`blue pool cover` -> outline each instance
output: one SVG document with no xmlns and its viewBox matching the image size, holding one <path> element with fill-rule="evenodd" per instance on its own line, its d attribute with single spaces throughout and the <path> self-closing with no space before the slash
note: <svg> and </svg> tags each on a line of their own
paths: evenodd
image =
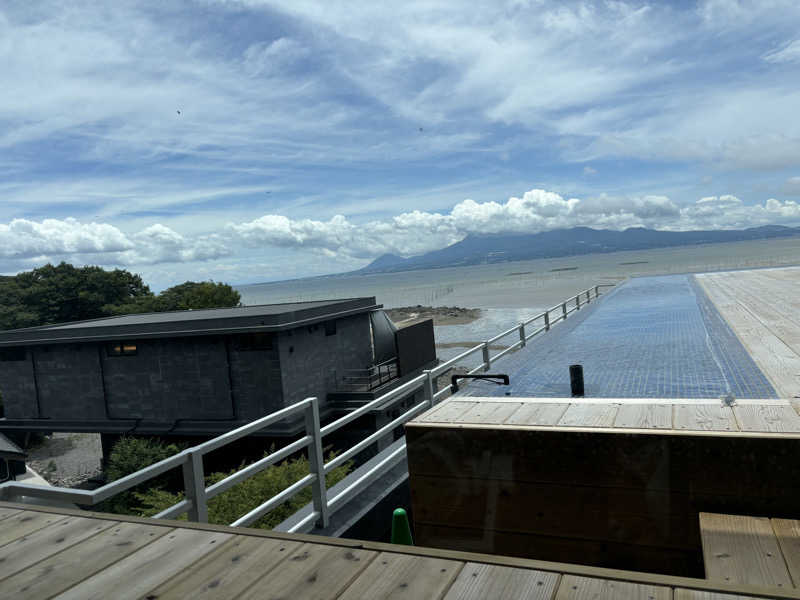
<svg viewBox="0 0 800 600">
<path fill-rule="evenodd" d="M 574 313 L 565 321 L 554 326 L 551 331 L 530 340 L 528 346 L 497 361 L 491 371 L 510 374 L 511 386 L 499 386 L 479 381 L 471 383 L 458 395 L 478 396 L 570 397 L 569 364 L 583 364 L 586 397 L 671 398 L 717 398 L 730 392 L 737 398 L 776 398 L 776 392 L 691 275 L 633 278 L 614 289 L 606 296 Z"/>
</svg>

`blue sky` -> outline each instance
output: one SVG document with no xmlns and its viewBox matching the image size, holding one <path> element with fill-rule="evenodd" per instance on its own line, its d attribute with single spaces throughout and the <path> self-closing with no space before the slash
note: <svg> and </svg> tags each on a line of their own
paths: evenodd
<svg viewBox="0 0 800 600">
<path fill-rule="evenodd" d="M 156 288 L 191 279 L 254 282 L 342 271 L 360 267 L 386 251 L 408 256 L 450 244 L 472 233 L 541 230 L 579 225 L 620 229 L 640 225 L 668 229 L 735 228 L 773 223 L 800 226 L 800 5 L 796 2 L 525 2 L 269 2 L 265 1 L 45 2 L 5 0 L 0 9 L 0 270 L 10 274 L 50 261 L 121 266 L 140 273 Z"/>
</svg>

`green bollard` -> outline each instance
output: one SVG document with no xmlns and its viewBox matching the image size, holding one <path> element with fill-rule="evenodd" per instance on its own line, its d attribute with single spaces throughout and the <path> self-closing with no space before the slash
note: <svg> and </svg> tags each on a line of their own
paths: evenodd
<svg viewBox="0 0 800 600">
<path fill-rule="evenodd" d="M 391 535 L 391 543 L 396 544 L 414 546 L 407 514 L 403 508 L 396 508 L 393 513 Z"/>
</svg>

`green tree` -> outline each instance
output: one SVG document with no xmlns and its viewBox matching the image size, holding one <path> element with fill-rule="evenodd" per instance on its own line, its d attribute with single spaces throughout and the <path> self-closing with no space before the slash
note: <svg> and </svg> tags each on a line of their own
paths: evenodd
<svg viewBox="0 0 800 600">
<path fill-rule="evenodd" d="M 206 282 L 194 282 L 188 281 L 182 284 L 169 288 L 159 294 L 156 303 L 160 311 L 167 311 L 227 307 L 235 307 L 241 305 L 241 295 L 228 284 L 210 281 Z"/>
</svg>

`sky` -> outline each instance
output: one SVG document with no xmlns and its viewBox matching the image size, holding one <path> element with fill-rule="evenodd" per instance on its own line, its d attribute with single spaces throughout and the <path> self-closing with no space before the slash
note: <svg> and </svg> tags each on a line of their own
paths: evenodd
<svg viewBox="0 0 800 600">
<path fill-rule="evenodd" d="M 0 273 L 11 274 L 55 261 L 125 268 L 141 274 L 155 290 L 188 280 L 262 282 L 358 269 L 385 252 L 408 256 L 443 247 L 471 234 L 540 231 L 577 225 L 613 229 L 640 226 L 674 230 L 736 228 L 769 224 L 800 225 L 800 3 L 794 1 L 598 2 L 387 0 L 379 2 L 229 0 L 73 1 L 3 0 L 0 13 Z"/>
</svg>

